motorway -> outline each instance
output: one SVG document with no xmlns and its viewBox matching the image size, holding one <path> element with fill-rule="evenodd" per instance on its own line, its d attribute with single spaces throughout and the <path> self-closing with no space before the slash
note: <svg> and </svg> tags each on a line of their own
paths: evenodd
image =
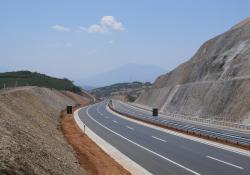
<svg viewBox="0 0 250 175">
<path fill-rule="evenodd" d="M 232 175 L 241 174 L 250 175 L 250 156 L 248 155 L 220 148 L 186 138 L 173 134 L 159 130 L 122 118 L 108 110 L 106 106 L 106 101 L 91 106 L 87 108 L 84 108 L 79 111 L 79 117 L 87 126 L 99 136 L 105 140 L 125 155 L 153 174 L 165 175 L 168 174 L 172 175 L 191 174 L 221 174 Z"/>
<path fill-rule="evenodd" d="M 248 131 L 240 131 L 228 128 L 218 128 L 220 127 L 214 125 L 213 127 L 208 125 L 201 125 L 185 121 L 182 121 L 168 118 L 163 115 L 160 114 L 158 117 L 152 117 L 152 112 L 145 110 L 117 100 L 113 100 L 113 107 L 117 110 L 123 113 L 129 114 L 130 115 L 135 116 L 138 118 L 145 118 L 162 121 L 167 120 L 167 122 L 171 122 L 177 125 L 181 125 L 182 126 L 186 129 L 191 129 L 189 130 L 195 131 L 195 129 L 199 129 L 205 131 L 210 131 L 215 133 L 216 132 L 221 134 L 221 136 L 231 136 L 232 134 L 233 138 L 234 138 L 239 141 L 242 141 L 247 144 L 250 145 L 250 132 Z"/>
</svg>

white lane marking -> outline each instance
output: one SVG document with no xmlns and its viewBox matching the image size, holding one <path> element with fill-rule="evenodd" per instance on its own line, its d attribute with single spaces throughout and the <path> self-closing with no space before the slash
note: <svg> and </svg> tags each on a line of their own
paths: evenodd
<svg viewBox="0 0 250 175">
<path fill-rule="evenodd" d="M 114 123 L 119 123 L 117 121 L 113 120 Z"/>
<path fill-rule="evenodd" d="M 180 164 L 172 160 L 157 153 L 139 144 L 134 142 L 127 138 L 119 134 L 107 127 L 103 125 L 97 121 L 90 115 L 88 111 L 89 109 L 88 107 L 87 109 L 87 113 L 90 118 L 91 119 L 104 128 L 109 131 L 118 136 L 135 145 L 155 155 L 171 163 L 188 171 L 196 175 L 200 175 L 200 174 Z"/>
<path fill-rule="evenodd" d="M 97 107 L 97 112 L 100 113 L 102 112 L 99 111 L 99 107 Z"/>
<path fill-rule="evenodd" d="M 139 111 L 137 112 L 141 111 L 146 113 L 151 114 L 151 111 L 150 113 L 149 109 L 141 107 L 130 105 L 132 104 L 128 104 L 123 102 L 118 102 L 122 105 L 125 105 L 126 106 L 132 110 L 132 108 L 135 110 Z M 232 129 L 228 128 L 227 128 L 220 126 L 219 128 L 224 129 L 228 131 L 232 131 L 237 133 L 241 133 L 245 134 L 245 132 Z M 204 123 L 200 123 L 201 126 L 209 126 L 216 129 L 217 128 L 219 127 L 218 126 L 208 125 Z M 198 123 L 194 123 L 193 121 L 186 121 L 190 124 L 196 124 Z M 162 115 L 165 116 L 170 117 L 165 114 Z M 175 119 L 173 118 L 172 118 L 173 120 Z"/>
<path fill-rule="evenodd" d="M 245 168 L 229 163 L 216 158 L 210 156 L 206 156 L 206 157 L 214 160 L 220 162 L 234 167 L 242 170 Z"/>
<path fill-rule="evenodd" d="M 127 126 L 125 127 L 129 128 L 127 129 L 134 130 L 134 128 Z"/>
<path fill-rule="evenodd" d="M 100 111 L 100 107 L 97 107 L 97 111 L 101 116 L 105 115 L 101 112 Z"/>
<path fill-rule="evenodd" d="M 83 107 L 74 112 L 74 119 L 79 127 L 80 127 L 83 132 L 85 129 L 85 133 L 98 145 L 108 154 L 115 160 L 120 164 L 126 169 L 134 175 L 154 175 L 140 165 L 138 164 L 127 156 L 119 151 L 118 149 L 114 147 L 109 143 L 103 139 L 95 133 L 89 128 L 88 127 L 84 128 L 85 124 L 84 121 L 81 120 L 79 116 L 79 111 L 83 109 L 86 111 L 87 107 Z"/>
<path fill-rule="evenodd" d="M 106 116 L 104 117 L 107 119 L 110 117 Z"/>
<path fill-rule="evenodd" d="M 187 135 L 177 132 L 162 128 L 161 128 L 157 126 L 133 119 L 126 117 L 120 114 L 116 113 L 110 109 L 108 108 L 110 107 L 106 106 L 106 110 L 115 115 L 118 117 L 119 117 L 132 122 L 138 124 L 154 129 L 165 133 L 180 137 L 181 138 L 190 140 L 201 143 L 207 145 L 224 150 L 231 152 L 248 157 L 250 157 L 250 155 L 249 151 L 248 151 L 234 147 L 225 145 L 220 143 L 207 140 L 199 138 L 194 137 L 189 135 Z"/>
<path fill-rule="evenodd" d="M 166 140 L 153 136 L 151 137 L 153 138 L 163 142 L 166 142 Z"/>
</svg>

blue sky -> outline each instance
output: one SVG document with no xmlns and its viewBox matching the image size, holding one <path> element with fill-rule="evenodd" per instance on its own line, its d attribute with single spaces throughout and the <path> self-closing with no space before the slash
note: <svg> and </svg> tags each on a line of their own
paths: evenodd
<svg viewBox="0 0 250 175">
<path fill-rule="evenodd" d="M 157 65 L 167 70 L 171 70 L 181 63 L 190 58 L 201 45 L 205 41 L 215 36 L 224 32 L 237 23 L 249 16 L 250 1 L 246 0 L 211 0 L 207 1 L 193 0 L 104 0 L 44 0 L 40 1 L 30 0 L 10 0 L 6 1 L 2 0 L 0 3 L 0 20 L 1 24 L 0 31 L 0 61 L 1 59 L 0 69 L 5 70 L 14 70 L 27 69 L 32 71 L 36 71 L 60 77 L 67 77 L 71 79 L 79 79 L 112 69 L 126 63 L 149 64 Z"/>
</svg>

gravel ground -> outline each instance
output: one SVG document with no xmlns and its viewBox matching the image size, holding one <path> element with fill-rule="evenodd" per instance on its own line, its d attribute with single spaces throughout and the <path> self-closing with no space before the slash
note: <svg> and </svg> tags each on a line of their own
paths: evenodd
<svg viewBox="0 0 250 175">
<path fill-rule="evenodd" d="M 58 175 L 67 174 L 85 174 L 85 172 L 80 166 L 73 149 L 65 140 L 60 129 L 60 111 L 65 108 L 66 105 L 77 103 L 76 99 L 66 93 L 62 93 L 58 91 L 45 88 L 31 87 L 27 87 L 3 91 L 0 92 L 0 169 L 0 174 L 53 174 Z"/>
</svg>

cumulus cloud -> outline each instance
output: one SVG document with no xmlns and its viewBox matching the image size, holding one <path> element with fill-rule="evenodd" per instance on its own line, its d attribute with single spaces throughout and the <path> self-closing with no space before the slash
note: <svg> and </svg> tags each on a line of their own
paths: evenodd
<svg viewBox="0 0 250 175">
<path fill-rule="evenodd" d="M 123 31 L 124 29 L 123 24 L 120 22 L 116 21 L 116 19 L 112 16 L 103 16 L 101 20 L 101 26 L 108 27 L 116 31 Z"/>
<path fill-rule="evenodd" d="M 108 31 L 108 29 L 107 28 L 100 25 L 95 24 L 93 25 L 92 25 L 88 28 L 86 30 L 87 32 L 92 33 L 103 33 Z"/>
<path fill-rule="evenodd" d="M 107 32 L 112 30 L 115 31 L 121 31 L 125 30 L 123 24 L 115 19 L 113 16 L 103 16 L 101 19 L 99 24 L 94 24 L 90 26 L 87 28 L 82 27 L 80 28 L 84 31 L 86 31 L 90 33 L 102 33 Z"/>
<path fill-rule="evenodd" d="M 52 29 L 56 31 L 62 31 L 63 32 L 70 31 L 70 29 L 62 25 L 55 25 L 50 27 L 52 28 Z"/>
</svg>

